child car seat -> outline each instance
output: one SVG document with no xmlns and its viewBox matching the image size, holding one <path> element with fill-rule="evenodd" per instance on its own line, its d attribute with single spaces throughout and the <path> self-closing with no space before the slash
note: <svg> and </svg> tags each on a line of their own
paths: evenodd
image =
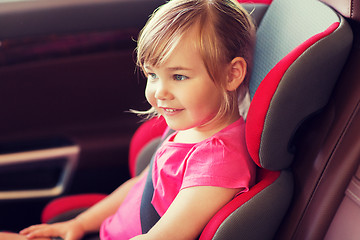
<svg viewBox="0 0 360 240">
<path fill-rule="evenodd" d="M 328 99 L 349 52 L 352 41 L 352 32 L 346 21 L 332 9 L 319 1 L 311 0 L 302 1 L 292 0 L 274 0 L 268 9 L 258 29 L 252 77 L 250 83 L 250 88 L 252 99 L 246 123 L 246 139 L 249 151 L 253 159 L 259 165 L 259 178 L 266 174 L 249 192 L 240 195 L 226 206 L 213 218 L 205 229 L 203 235 L 212 227 L 212 233 L 203 239 L 272 239 L 289 203 L 292 189 L 292 183 L 291 176 L 286 169 L 290 167 L 295 153 L 292 143 L 296 130 L 307 117 L 321 108 L 327 103 Z M 215 226 L 210 226 L 229 206 L 234 205 L 237 200 L 240 207 L 234 207 Z M 259 193 L 252 192 L 260 187 Z M 240 200 L 240 198 L 247 198 L 247 194 L 249 199 Z"/>
<path fill-rule="evenodd" d="M 356 170 L 359 166 L 360 154 L 360 117 L 360 83 L 359 79 L 360 73 L 359 63 L 360 59 L 359 37 L 360 29 L 360 0 L 321 0 L 338 11 L 346 19 L 353 31 L 354 39 L 349 56 L 328 103 L 322 111 L 302 125 L 296 140 L 298 152 L 295 157 L 292 169 L 296 186 L 296 190 L 290 207 L 277 234 L 276 239 L 310 240 L 325 239 L 357 239 L 359 235 L 358 220 L 360 215 L 358 202 L 348 196 L 354 194 L 352 183 L 357 181 Z M 339 206 L 342 200 L 346 203 Z M 352 208 L 347 208 L 349 203 Z M 360 196 L 355 193 L 355 197 Z"/>
<path fill-rule="evenodd" d="M 265 14 L 258 28 L 253 70 L 250 83 L 251 103 L 246 123 L 246 140 L 250 155 L 258 166 L 257 184 L 251 188 L 249 192 L 241 194 L 235 198 L 218 212 L 207 225 L 201 234 L 200 239 L 272 239 L 275 234 L 290 203 L 293 191 L 293 183 L 290 168 L 295 152 L 292 142 L 296 130 L 307 117 L 320 109 L 326 104 L 348 54 L 352 40 L 352 33 L 346 21 L 330 7 L 316 0 L 274 0 Z M 56 200 L 45 209 L 43 217 L 50 209 L 58 206 Z M 152 124 L 158 120 L 152 119 Z"/>
</svg>

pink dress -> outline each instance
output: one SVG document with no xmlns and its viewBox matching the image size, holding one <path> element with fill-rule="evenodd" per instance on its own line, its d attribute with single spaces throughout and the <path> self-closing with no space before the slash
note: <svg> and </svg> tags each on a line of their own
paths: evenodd
<svg viewBox="0 0 360 240">
<path fill-rule="evenodd" d="M 154 192 L 152 203 L 161 217 L 164 214 L 171 204 L 180 190 L 190 187 L 199 186 L 213 186 L 229 188 L 242 188 L 241 192 L 248 191 L 249 187 L 254 184 L 255 176 L 255 165 L 250 158 L 246 148 L 244 136 L 244 122 L 242 118 L 235 122 L 206 140 L 194 144 L 180 143 L 176 143 L 172 141 L 176 135 L 176 132 L 167 138 L 157 152 L 152 173 L 154 188 Z M 100 235 L 102 240 L 112 239 L 113 240 L 128 239 L 141 234 L 140 211 L 140 206 L 142 194 L 145 185 L 146 175 L 131 189 L 126 198 L 115 214 L 106 219 L 101 226 Z"/>
</svg>

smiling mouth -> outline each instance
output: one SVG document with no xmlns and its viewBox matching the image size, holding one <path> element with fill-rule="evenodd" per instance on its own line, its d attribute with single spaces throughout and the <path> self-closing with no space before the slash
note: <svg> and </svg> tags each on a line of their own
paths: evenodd
<svg viewBox="0 0 360 240">
<path fill-rule="evenodd" d="M 181 111 L 182 109 L 168 108 L 161 108 L 163 109 L 165 113 L 171 113 L 169 114 Z"/>
</svg>

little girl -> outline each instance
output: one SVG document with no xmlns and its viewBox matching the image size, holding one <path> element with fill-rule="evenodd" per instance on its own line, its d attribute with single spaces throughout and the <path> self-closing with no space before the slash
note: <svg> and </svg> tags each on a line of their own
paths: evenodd
<svg viewBox="0 0 360 240">
<path fill-rule="evenodd" d="M 66 240 L 81 239 L 86 233 L 100 231 L 100 238 L 104 240 L 113 239 L 195 239 L 215 213 L 238 194 L 247 191 L 254 184 L 255 166 L 248 154 L 244 138 L 244 120 L 239 113 L 238 99 L 242 101 L 248 90 L 248 79 L 247 72 L 250 66 L 255 34 L 255 29 L 248 14 L 237 3 L 230 0 L 172 0 L 158 9 L 149 20 L 139 36 L 137 51 L 137 62 L 147 78 L 146 97 L 152 107 L 146 114 L 164 117 L 169 127 L 177 131 L 166 139 L 158 150 L 152 168 L 147 167 L 140 175 L 127 181 L 105 199 L 72 220 L 56 224 L 32 226 L 20 232 L 19 239 L 33 239 L 59 236 Z M 147 233 L 142 234 L 140 218 L 140 204 L 146 178 L 149 173 L 152 177 L 154 189 L 152 204 L 161 218 Z"/>
</svg>

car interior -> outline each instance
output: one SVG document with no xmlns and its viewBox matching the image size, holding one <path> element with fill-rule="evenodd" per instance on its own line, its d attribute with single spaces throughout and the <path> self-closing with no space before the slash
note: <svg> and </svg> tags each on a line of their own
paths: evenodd
<svg viewBox="0 0 360 240">
<path fill-rule="evenodd" d="M 2 110 L 0 124 L 0 230 L 16 231 L 33 224 L 63 220 L 89 207 L 103 198 L 128 178 L 136 175 L 147 165 L 167 126 L 162 117 L 144 121 L 128 110 L 145 110 L 149 108 L 144 95 L 146 80 L 135 65 L 135 51 L 137 35 L 151 13 L 166 1 L 160 0 L 41 0 L 19 1 L 6 0 L 0 2 L 0 105 Z M 359 61 L 360 0 L 238 0 L 254 17 L 257 27 L 257 39 L 250 85 L 251 103 L 246 122 L 246 140 L 250 155 L 258 166 L 257 182 L 248 192 L 237 196 L 214 216 L 202 232 L 200 239 L 355 239 L 360 235 L 358 224 L 360 218 L 360 167 L 360 122 L 359 103 L 360 82 Z"/>
</svg>

